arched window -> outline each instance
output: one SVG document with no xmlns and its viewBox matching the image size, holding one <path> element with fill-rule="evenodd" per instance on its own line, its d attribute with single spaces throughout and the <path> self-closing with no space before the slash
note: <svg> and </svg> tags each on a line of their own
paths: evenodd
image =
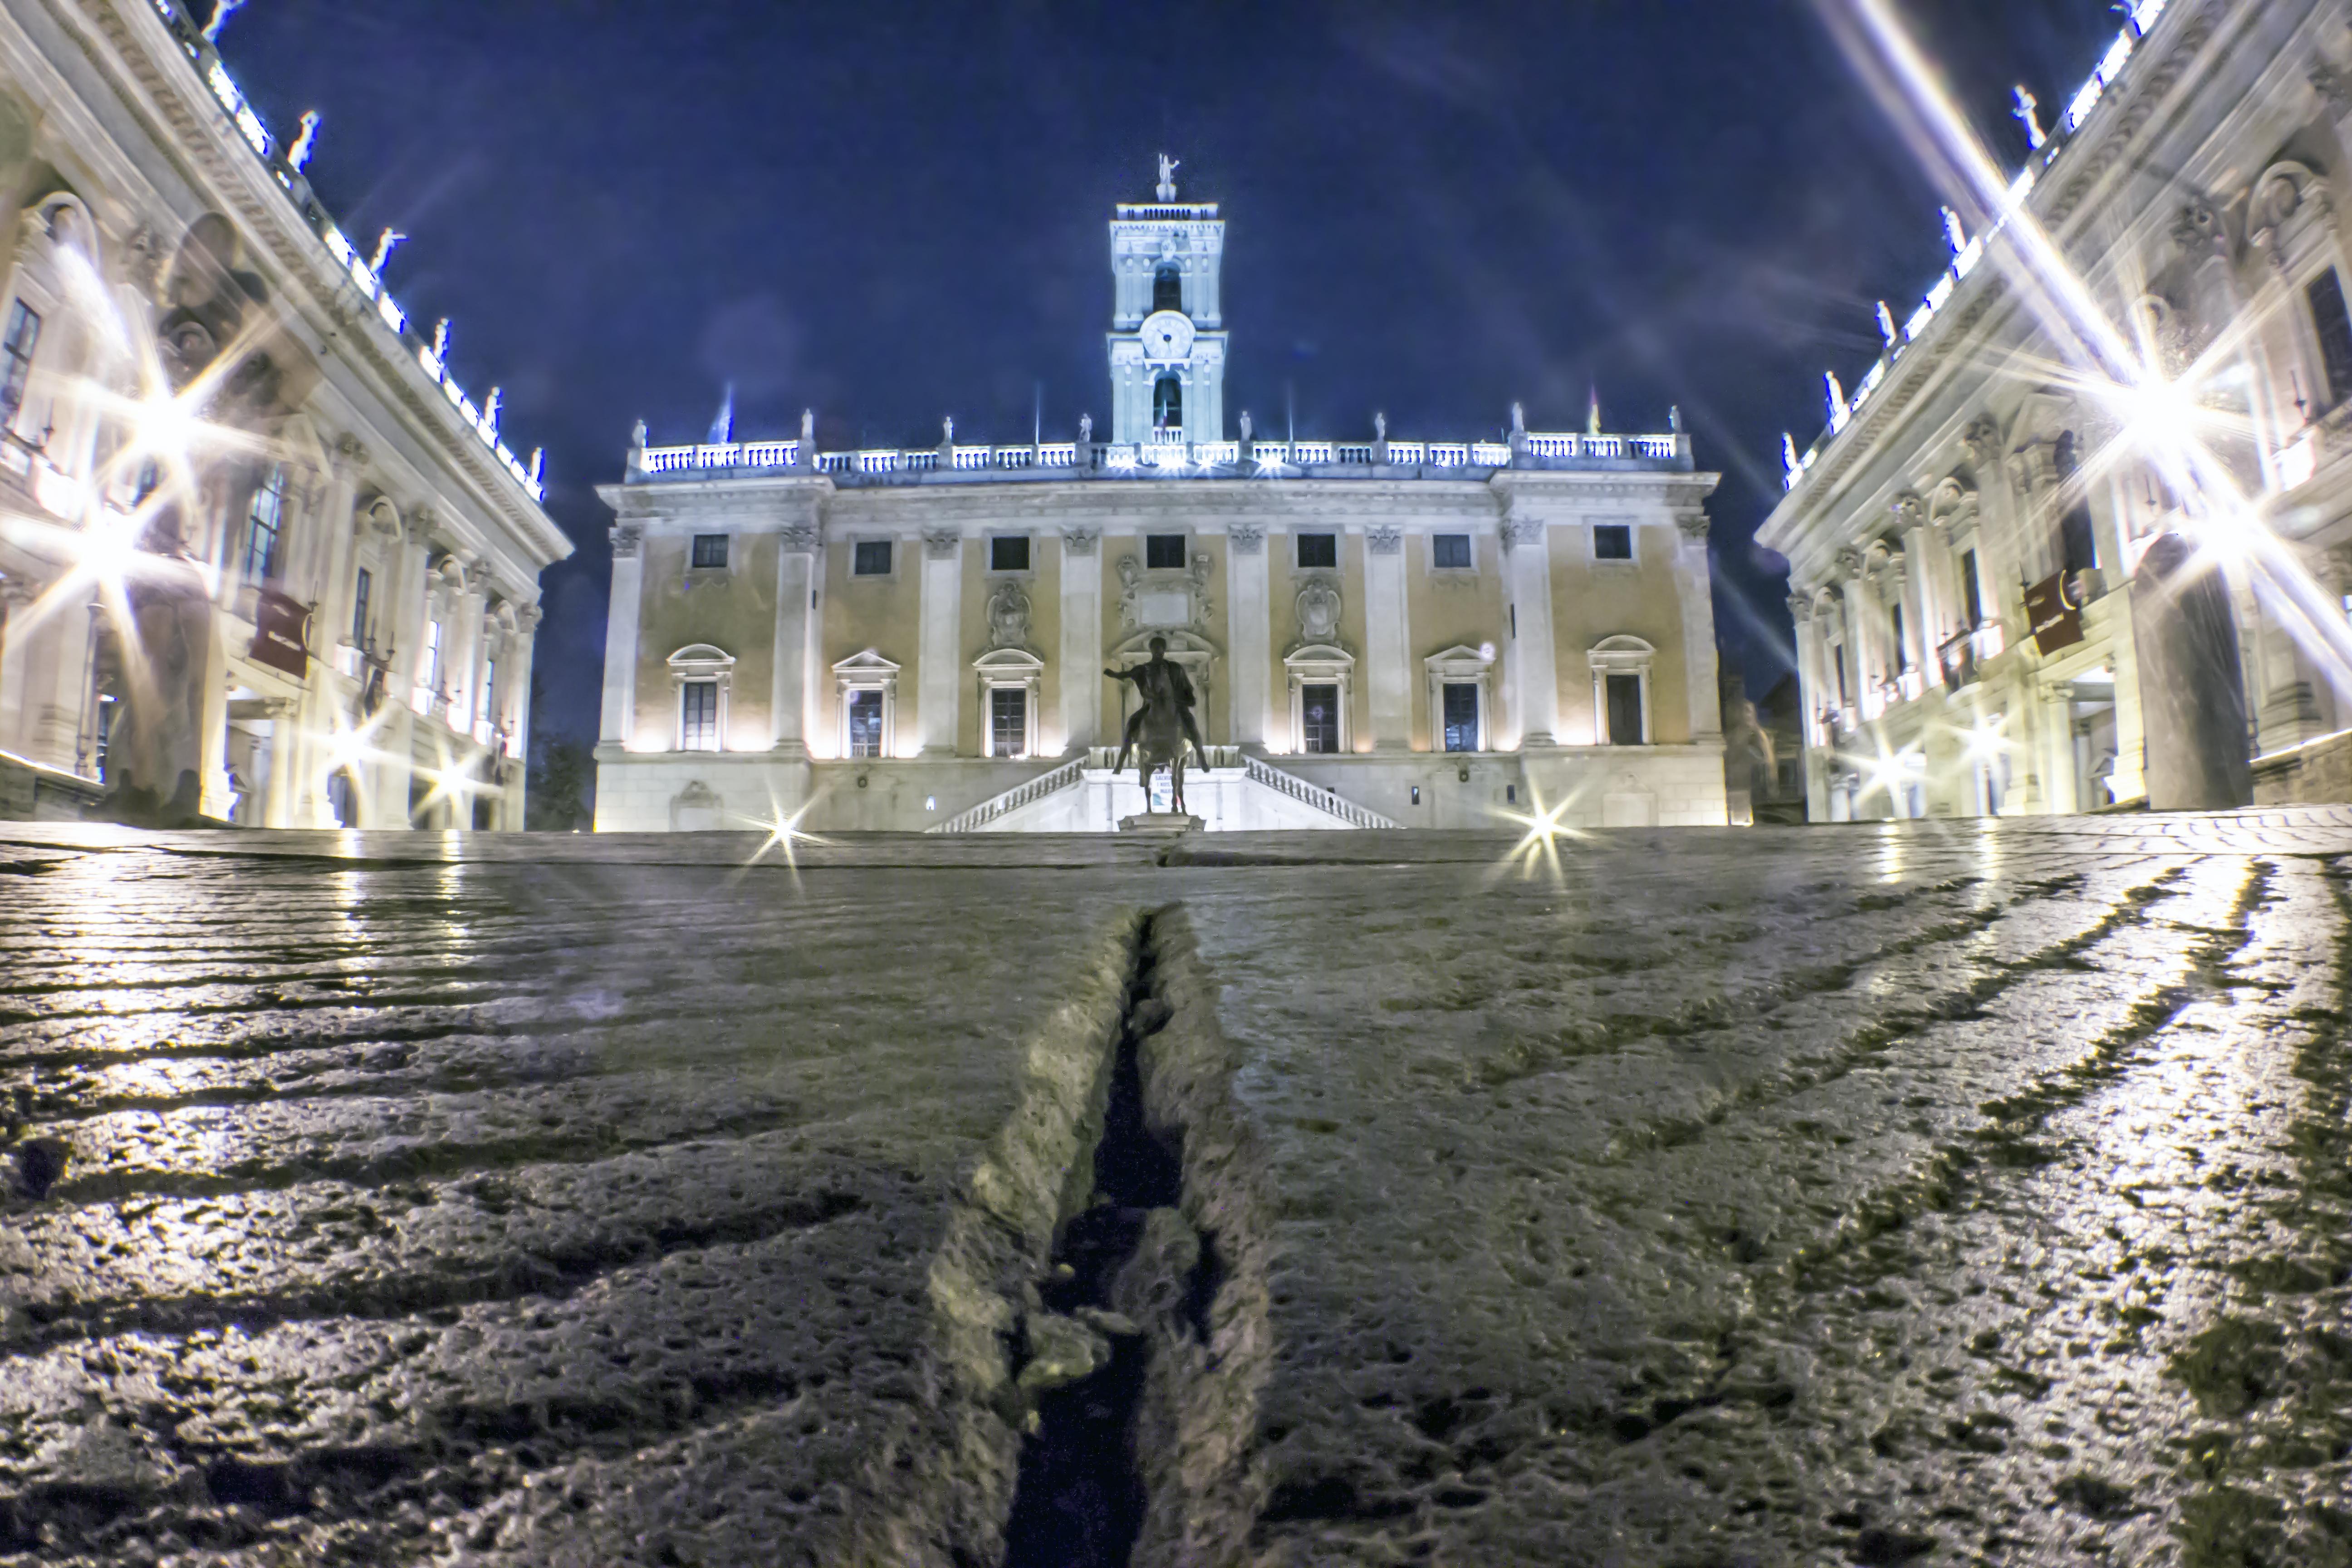
<svg viewBox="0 0 2352 1568">
<path fill-rule="evenodd" d="M 1155 428 L 1173 430 L 1181 428 L 1183 423 L 1182 396 L 1181 378 L 1173 373 L 1163 373 L 1155 381 L 1153 392 L 1153 423 Z"/>
<path fill-rule="evenodd" d="M 1181 271 L 1174 263 L 1163 263 L 1154 272 L 1152 307 L 1154 310 L 1183 310 Z"/>
</svg>

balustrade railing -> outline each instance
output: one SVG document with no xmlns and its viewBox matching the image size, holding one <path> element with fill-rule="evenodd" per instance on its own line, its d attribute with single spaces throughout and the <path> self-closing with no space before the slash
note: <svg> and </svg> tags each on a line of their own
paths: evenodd
<svg viewBox="0 0 2352 1568">
<path fill-rule="evenodd" d="M 1398 829 L 1403 825 L 1342 798 L 1334 792 L 1272 766 L 1255 756 L 1244 756 L 1245 776 L 1302 803 L 1348 821 L 1351 826 L 1363 829 Z"/>
<path fill-rule="evenodd" d="M 1088 762 L 1083 755 L 1015 786 L 925 831 L 935 834 L 970 833 L 1023 806 L 1081 781 Z"/>
<path fill-rule="evenodd" d="M 817 473 L 878 477 L 950 469 L 960 473 L 1023 472 L 1046 468 L 1153 469 L 1169 472 L 1234 467 L 1244 462 L 1244 446 L 1234 441 L 1185 442 L 1181 429 L 1162 429 L 1139 446 L 1084 445 L 1076 442 L 1010 446 L 953 446 L 944 462 L 940 448 L 875 448 L 810 454 L 809 464 Z M 803 467 L 803 449 L 793 441 L 650 446 L 636 452 L 636 471 L 646 478 L 711 469 L 773 469 Z M 1528 433 L 1522 438 L 1526 457 L 1539 460 L 1627 458 L 1671 462 L 1681 455 L 1675 436 L 1600 436 L 1574 433 Z M 1281 468 L 1372 465 L 1383 453 L 1380 443 L 1255 440 L 1247 454 L 1261 473 Z M 1395 440 L 1385 443 L 1385 462 L 1392 468 L 1507 468 L 1514 462 L 1514 447 L 1506 442 L 1431 442 Z"/>
</svg>

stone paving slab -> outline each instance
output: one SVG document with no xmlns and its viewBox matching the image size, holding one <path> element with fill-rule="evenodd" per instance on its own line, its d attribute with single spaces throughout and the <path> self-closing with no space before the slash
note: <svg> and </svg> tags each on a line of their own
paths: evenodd
<svg viewBox="0 0 2352 1568">
<path fill-rule="evenodd" d="M 1057 1346 L 1092 1365 L 1055 1295 L 1059 1254 L 1132 1142 L 1169 1152 L 1181 1194 L 1146 1214 L 1108 1304 L 1150 1349 L 1122 1468 L 1149 1500 L 1131 1561 L 1160 1563 L 2352 1563 L 2352 1078 L 2343 1006 L 2352 814 L 2315 808 L 2202 817 L 1612 834 L 1523 847 L 1499 835 L 1234 835 L 1140 847 L 1117 838 L 907 836 L 764 847 L 758 836 L 140 835 L 77 826 L 0 825 L 0 1092 L 16 1098 L 16 1164 L 41 1140 L 72 1151 L 55 1179 L 0 1202 L 0 1563 L 996 1563 Z M 1140 1076 L 1143 1131 L 1117 1131 L 1120 1050 Z"/>
</svg>

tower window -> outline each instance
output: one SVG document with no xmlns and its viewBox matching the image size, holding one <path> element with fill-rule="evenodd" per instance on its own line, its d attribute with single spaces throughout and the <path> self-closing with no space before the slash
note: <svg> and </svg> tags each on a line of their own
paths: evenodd
<svg viewBox="0 0 2352 1568">
<path fill-rule="evenodd" d="M 1146 536 L 1146 566 L 1151 570 L 1182 569 L 1185 564 L 1186 548 L 1186 536 L 1182 534 L 1151 534 Z"/>
<path fill-rule="evenodd" d="M 1339 687 L 1335 683 L 1307 683 L 1301 689 L 1301 727 L 1304 748 L 1308 753 L 1326 754 L 1337 753 L 1339 749 Z"/>
<path fill-rule="evenodd" d="M 1442 688 L 1443 748 L 1447 752 L 1476 752 L 1479 748 L 1479 688 L 1475 682 L 1445 682 Z"/>
<path fill-rule="evenodd" d="M 276 578 L 278 549 L 282 524 L 285 479 L 283 468 L 274 465 L 253 496 L 248 511 L 248 536 L 244 572 L 249 580 L 259 582 Z"/>
<path fill-rule="evenodd" d="M 41 326 L 41 317 L 20 300 L 12 303 L 5 339 L 0 339 L 0 428 L 12 424 L 22 404 Z"/>
<path fill-rule="evenodd" d="M 855 542 L 853 556 L 853 574 L 859 576 L 888 576 L 892 569 L 892 545 L 889 540 L 866 540 Z"/>
<path fill-rule="evenodd" d="M 728 563 L 729 536 L 723 533 L 714 534 L 697 534 L 692 537 L 690 565 L 697 569 L 725 568 Z"/>
<path fill-rule="evenodd" d="M 1301 569 L 1337 568 L 1336 535 L 1328 532 L 1297 534 L 1297 564 Z"/>
<path fill-rule="evenodd" d="M 351 632 L 351 643 L 356 648 L 367 648 L 370 645 L 368 632 L 370 617 L 372 589 L 372 574 L 368 568 L 362 567 L 357 570 L 354 583 L 353 613 Z"/>
<path fill-rule="evenodd" d="M 990 734 L 991 754 L 997 757 L 1019 758 L 1026 754 L 1026 692 L 1024 689 L 998 687 L 990 690 Z"/>
<path fill-rule="evenodd" d="M 717 680 L 688 680 L 681 683 L 680 743 L 682 751 L 719 751 L 719 686 Z"/>
<path fill-rule="evenodd" d="M 1642 678 L 1639 674 L 1607 674 L 1605 689 L 1610 744 L 1640 745 L 1645 742 L 1643 722 Z"/>
<path fill-rule="evenodd" d="M 2338 275 L 2332 267 L 2322 270 L 2306 288 L 2306 296 L 2319 345 L 2331 403 L 2339 403 L 2352 396 L 2352 320 Z"/>
<path fill-rule="evenodd" d="M 1163 264 L 1156 268 L 1153 279 L 1152 310 L 1183 310 L 1181 270 L 1173 264 Z"/>
<path fill-rule="evenodd" d="M 1163 373 L 1155 381 L 1153 390 L 1153 425 L 1156 429 L 1180 430 L 1183 423 L 1182 387 L 1181 378 L 1172 373 Z"/>
<path fill-rule="evenodd" d="M 1598 560 L 1631 561 L 1633 557 L 1631 525 L 1622 524 L 1598 524 L 1593 529 L 1594 557 Z"/>
<path fill-rule="evenodd" d="M 854 758 L 875 758 L 882 755 L 884 720 L 884 693 L 878 689 L 866 689 L 851 691 L 848 700 L 848 732 L 849 754 Z"/>
</svg>

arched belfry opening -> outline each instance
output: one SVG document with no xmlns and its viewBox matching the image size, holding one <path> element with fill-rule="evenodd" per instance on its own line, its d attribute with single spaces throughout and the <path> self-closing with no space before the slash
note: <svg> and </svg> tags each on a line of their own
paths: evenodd
<svg viewBox="0 0 2352 1568">
<path fill-rule="evenodd" d="M 1152 310 L 1183 310 L 1181 276 L 1176 263 L 1161 263 L 1153 273 Z"/>
<path fill-rule="evenodd" d="M 1175 372 L 1165 372 L 1157 377 L 1153 389 L 1153 426 L 1156 430 L 1180 430 L 1183 425 L 1182 387 L 1180 376 Z"/>
</svg>

